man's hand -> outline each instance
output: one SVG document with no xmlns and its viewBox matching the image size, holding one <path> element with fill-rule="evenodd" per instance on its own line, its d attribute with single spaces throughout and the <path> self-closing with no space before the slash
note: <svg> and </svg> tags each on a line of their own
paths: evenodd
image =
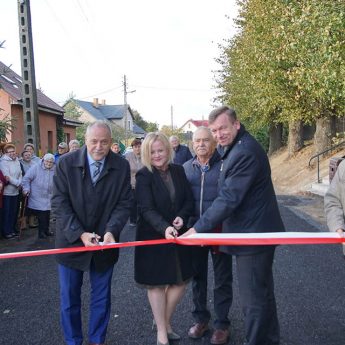
<svg viewBox="0 0 345 345">
<path fill-rule="evenodd" d="M 197 233 L 195 229 L 194 228 L 190 228 L 189 230 L 179 237 L 187 237 L 193 234 Z"/>
<path fill-rule="evenodd" d="M 183 224 L 183 220 L 182 218 L 178 216 L 178 217 L 175 218 L 173 222 L 173 225 L 175 229 L 180 230 L 183 226 L 184 222 Z"/>
<path fill-rule="evenodd" d="M 165 233 L 165 238 L 168 239 L 173 239 L 177 237 L 178 233 L 176 229 L 174 227 L 170 226 L 166 228 Z"/>
<path fill-rule="evenodd" d="M 106 232 L 103 239 L 103 244 L 114 243 L 116 242 L 114 237 L 112 233 L 110 232 Z"/>
<path fill-rule="evenodd" d="M 337 234 L 338 232 L 343 238 L 344 236 L 344 229 L 340 229 L 342 228 L 336 230 Z"/>
<path fill-rule="evenodd" d="M 98 235 L 93 233 L 85 232 L 80 236 L 80 238 L 85 246 L 87 247 L 92 246 L 97 246 L 100 238 L 102 238 Z"/>
</svg>

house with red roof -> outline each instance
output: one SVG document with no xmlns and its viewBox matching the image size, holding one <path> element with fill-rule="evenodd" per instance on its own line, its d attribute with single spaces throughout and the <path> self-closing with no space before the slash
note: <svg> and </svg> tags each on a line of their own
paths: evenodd
<svg viewBox="0 0 345 345">
<path fill-rule="evenodd" d="M 22 77 L 17 74 L 9 67 L 0 61 L 0 120 L 9 119 L 14 127 L 13 132 L 6 135 L 7 141 L 15 144 L 19 154 L 22 150 L 24 145 L 24 124 L 22 102 L 23 102 L 22 91 Z M 65 137 L 66 142 L 76 138 L 76 127 L 81 124 L 79 121 L 64 119 L 64 109 L 41 91 L 37 89 L 37 98 L 39 117 L 40 143 L 41 146 L 40 155 L 50 152 L 55 152 L 57 147 L 57 128 L 62 127 Z"/>
<path fill-rule="evenodd" d="M 208 127 L 208 120 L 197 120 L 189 119 L 184 125 L 179 128 L 185 133 L 191 132 L 193 133 L 197 128 L 201 126 Z"/>
</svg>

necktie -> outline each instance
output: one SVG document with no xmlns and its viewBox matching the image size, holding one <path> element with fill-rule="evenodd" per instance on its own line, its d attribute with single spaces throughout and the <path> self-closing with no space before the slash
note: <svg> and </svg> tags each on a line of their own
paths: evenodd
<svg viewBox="0 0 345 345">
<path fill-rule="evenodd" d="M 96 161 L 92 164 L 94 164 L 95 168 L 93 172 L 93 181 L 96 181 L 97 180 L 100 173 L 100 168 L 102 163 L 98 161 Z"/>
</svg>

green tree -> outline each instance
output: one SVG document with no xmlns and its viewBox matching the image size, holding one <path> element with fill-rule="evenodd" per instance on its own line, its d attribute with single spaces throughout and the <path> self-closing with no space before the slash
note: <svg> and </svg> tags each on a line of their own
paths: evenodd
<svg viewBox="0 0 345 345">
<path fill-rule="evenodd" d="M 68 100 L 65 103 L 64 107 L 65 113 L 65 117 L 69 119 L 72 119 L 79 120 L 80 116 L 82 115 L 82 111 L 79 108 L 75 99 L 75 96 L 72 92 L 69 96 Z"/>
<path fill-rule="evenodd" d="M 320 133 L 317 142 L 324 146 L 326 141 L 320 139 L 329 137 L 330 116 L 342 116 L 345 107 L 344 102 L 345 96 L 344 59 L 345 23 L 344 18 L 345 4 L 343 0 L 326 1 L 320 0 L 239 0 L 240 12 L 236 22 L 239 28 L 238 34 L 224 45 L 220 58 L 221 69 L 215 78 L 222 92 L 221 100 L 234 106 L 242 118 L 247 121 L 253 130 L 268 127 L 271 141 L 275 130 L 282 134 L 282 125 L 289 128 L 289 152 L 293 153 L 302 147 L 301 133 L 302 123 L 314 123 L 322 129 L 316 131 L 316 136 Z"/>
<path fill-rule="evenodd" d="M 12 133 L 15 128 L 16 128 L 8 114 L 4 115 L 6 116 L 1 115 L 2 119 L 1 121 L 0 119 L 0 142 L 6 142 L 7 140 L 7 134 Z"/>
<path fill-rule="evenodd" d="M 143 118 L 137 110 L 133 110 L 133 114 L 134 122 L 140 127 L 147 132 L 153 132 L 158 131 L 158 127 L 157 123 L 149 122 L 144 120 Z"/>
<path fill-rule="evenodd" d="M 149 122 L 147 122 L 147 125 L 145 129 L 146 132 L 155 132 L 159 130 L 158 125 L 157 123 Z"/>
</svg>

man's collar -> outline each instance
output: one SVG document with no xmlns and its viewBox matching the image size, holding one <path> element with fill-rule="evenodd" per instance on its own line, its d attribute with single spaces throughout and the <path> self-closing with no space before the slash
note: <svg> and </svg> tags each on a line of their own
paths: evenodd
<svg viewBox="0 0 345 345">
<path fill-rule="evenodd" d="M 87 157 L 89 165 L 93 165 L 91 164 L 95 163 L 95 161 L 87 151 Z M 106 156 L 105 158 L 104 156 L 102 160 L 100 160 L 98 161 L 104 165 L 105 160 Z"/>
</svg>

